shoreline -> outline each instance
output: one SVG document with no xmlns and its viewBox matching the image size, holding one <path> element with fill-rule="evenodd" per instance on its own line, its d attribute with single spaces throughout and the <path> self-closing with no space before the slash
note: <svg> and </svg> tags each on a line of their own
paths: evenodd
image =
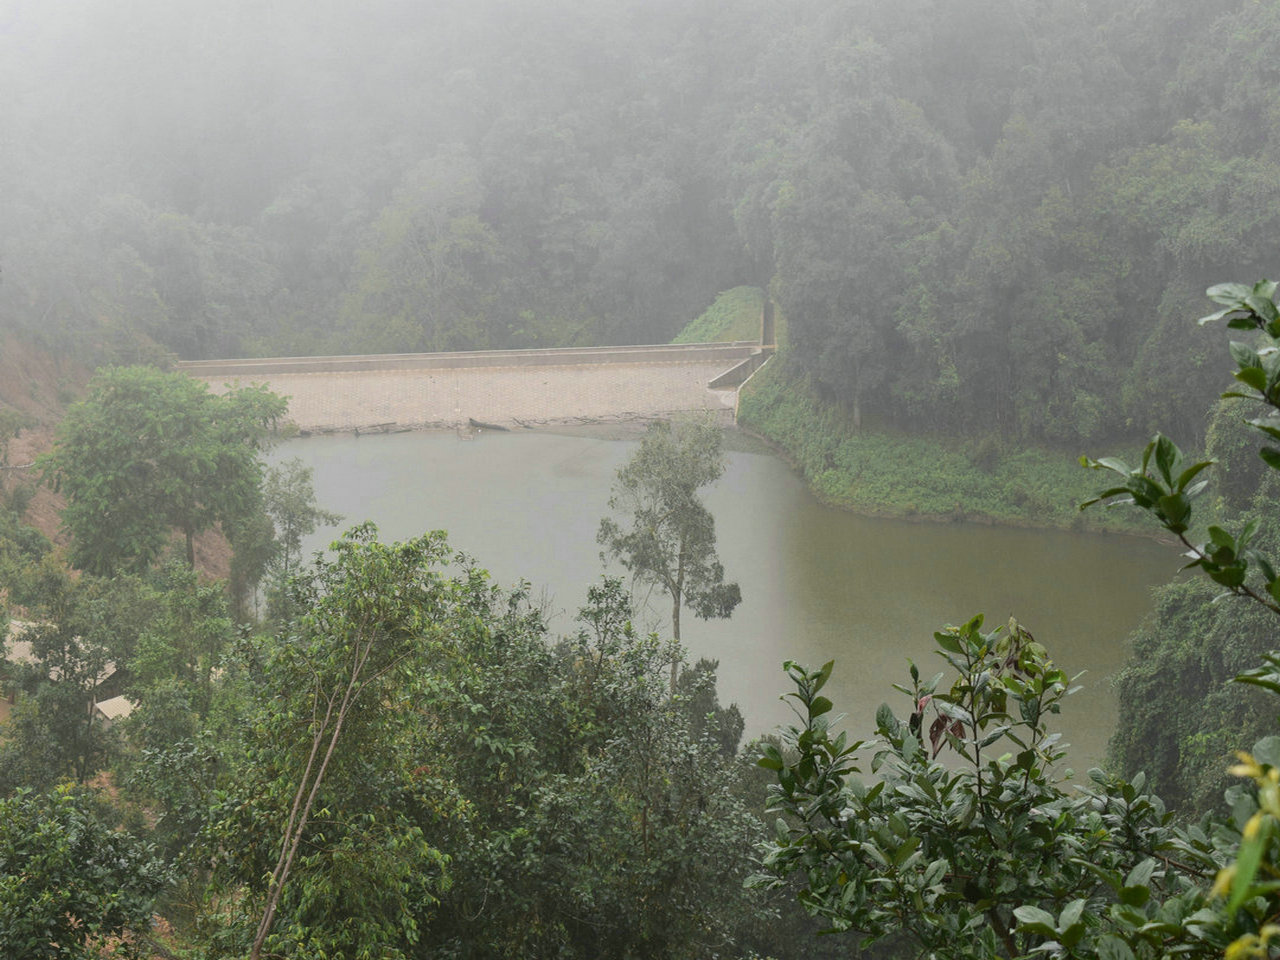
<svg viewBox="0 0 1280 960">
<path fill-rule="evenodd" d="M 979 510 L 956 509 L 949 512 L 906 509 L 882 502 L 878 505 L 854 502 L 829 494 L 813 483 L 798 460 L 786 447 L 756 427 L 740 423 L 724 426 L 728 436 L 746 439 L 746 443 L 730 441 L 727 449 L 773 456 L 783 462 L 801 481 L 810 495 L 823 506 L 866 518 L 896 520 L 925 524 L 951 524 L 964 523 L 982 526 L 1078 533 L 1090 536 L 1133 537 L 1167 545 L 1175 545 L 1173 541 L 1154 532 L 1145 532 L 1136 525 L 1099 522 L 1078 512 L 1069 523 L 1055 522 L 1052 517 L 1002 516 Z M 278 434 L 278 440 L 342 437 L 380 436 L 408 433 L 455 434 L 462 440 L 473 440 L 487 433 L 544 433 L 561 436 L 578 436 L 609 440 L 639 440 L 648 424 L 664 417 L 638 415 L 624 418 L 581 418 L 533 423 L 520 423 L 516 426 L 486 425 L 465 428 L 450 424 L 377 424 L 364 428 L 345 429 L 341 428 L 284 431 Z M 929 438 L 911 437 L 906 440 L 918 442 Z"/>
</svg>

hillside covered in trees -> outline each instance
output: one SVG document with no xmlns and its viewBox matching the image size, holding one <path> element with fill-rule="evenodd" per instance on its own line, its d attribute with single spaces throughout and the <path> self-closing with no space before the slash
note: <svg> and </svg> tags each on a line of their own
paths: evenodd
<svg viewBox="0 0 1280 960">
<path fill-rule="evenodd" d="M 411 3 L 226 3 L 193 11 L 144 0 L 126 17 L 96 0 L 48 6 L 30 1 L 11 4 L 0 27 L 2 164 L 0 319 L 57 346 L 133 360 L 150 341 L 187 358 L 248 354 L 391 351 L 666 341 L 730 286 L 767 286 L 790 321 L 795 368 L 827 400 L 899 428 L 996 429 L 1004 435 L 1070 443 L 1165 426 L 1198 437 L 1212 380 L 1204 342 L 1187 347 L 1180 326 L 1210 281 L 1265 274 L 1276 258 L 1275 70 L 1266 45 L 1279 15 L 1274 4 L 1221 0 L 1048 0 L 755 2 L 433 3 L 429 16 Z"/>
</svg>

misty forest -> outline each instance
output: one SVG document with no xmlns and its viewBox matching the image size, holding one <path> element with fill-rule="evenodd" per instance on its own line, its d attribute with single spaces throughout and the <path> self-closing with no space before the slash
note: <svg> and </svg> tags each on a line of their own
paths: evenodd
<svg viewBox="0 0 1280 960">
<path fill-rule="evenodd" d="M 1280 957 L 1280 289 L 1280 119 L 1279 0 L 285 0 L 0 2 L 0 958 L 773 958 L 777 959 Z M 716 414 L 663 406 L 599 432 L 460 420 L 404 446 L 348 429 L 307 429 L 289 392 L 249 378 L 198 377 L 188 362 L 715 343 L 750 340 L 756 365 Z M 399 459 L 408 494 L 383 517 L 380 469 Z M 1094 594 L 1056 592 L 1093 573 L 1132 611 Z"/>
</svg>

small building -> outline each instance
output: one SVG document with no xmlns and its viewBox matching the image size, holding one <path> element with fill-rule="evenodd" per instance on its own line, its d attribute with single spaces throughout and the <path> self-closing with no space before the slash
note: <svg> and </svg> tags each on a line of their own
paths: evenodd
<svg viewBox="0 0 1280 960">
<path fill-rule="evenodd" d="M 33 665 L 37 662 L 31 641 L 23 638 L 36 624 L 11 618 L 6 634 L 5 641 L 0 647 L 0 725 L 7 721 L 17 697 L 18 687 L 13 681 L 11 665 Z M 114 662 L 108 661 L 103 664 L 94 684 L 95 691 L 110 692 L 110 686 L 103 690 L 117 674 L 118 668 Z M 50 670 L 49 678 L 55 682 L 61 679 L 60 671 L 56 667 Z M 121 697 L 112 697 L 102 703 L 125 699 Z M 98 706 L 96 702 L 91 708 L 96 717 Z M 113 719 L 122 719 L 127 712 Z M 113 710 L 121 709 L 117 705 Z"/>
<path fill-rule="evenodd" d="M 17 639 L 24 634 L 31 624 L 12 618 L 9 622 L 4 644 L 0 648 L 0 723 L 6 722 L 16 699 L 17 689 L 10 677 L 9 663 L 30 663 L 34 661 L 30 641 Z"/>
<path fill-rule="evenodd" d="M 94 716 L 102 725 L 104 729 L 109 729 L 116 723 L 129 717 L 135 705 L 125 696 L 121 695 L 94 703 Z"/>
</svg>

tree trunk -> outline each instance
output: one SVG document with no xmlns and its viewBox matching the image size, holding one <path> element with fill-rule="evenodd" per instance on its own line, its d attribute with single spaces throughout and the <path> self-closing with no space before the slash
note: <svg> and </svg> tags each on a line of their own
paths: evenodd
<svg viewBox="0 0 1280 960">
<path fill-rule="evenodd" d="M 350 675 L 335 714 L 332 695 L 328 700 L 325 716 L 314 734 L 310 753 L 298 786 L 277 865 L 271 877 L 267 903 L 250 954 L 250 960 L 259 960 L 266 939 L 272 926 L 283 888 L 288 878 L 294 858 L 302 840 L 311 811 L 341 735 L 349 710 L 365 684 L 362 673 L 372 647 L 372 640 L 358 639 Z M 314 767 L 319 748 L 327 734 L 328 745 L 317 771 Z M 305 793 L 305 804 L 300 804 Z M 323 693 L 317 688 L 317 697 Z M 334 725 L 329 729 L 330 719 Z"/>
<path fill-rule="evenodd" d="M 672 620 L 673 628 L 673 638 L 677 645 L 680 641 L 680 614 L 682 599 L 681 592 L 677 591 L 673 598 Z M 678 655 L 673 654 L 671 666 L 671 694 L 674 698 L 676 693 L 679 667 L 679 659 Z"/>
<path fill-rule="evenodd" d="M 194 533 L 191 527 L 187 525 L 184 530 L 186 541 L 186 557 L 189 569 L 194 569 Z"/>
</svg>

